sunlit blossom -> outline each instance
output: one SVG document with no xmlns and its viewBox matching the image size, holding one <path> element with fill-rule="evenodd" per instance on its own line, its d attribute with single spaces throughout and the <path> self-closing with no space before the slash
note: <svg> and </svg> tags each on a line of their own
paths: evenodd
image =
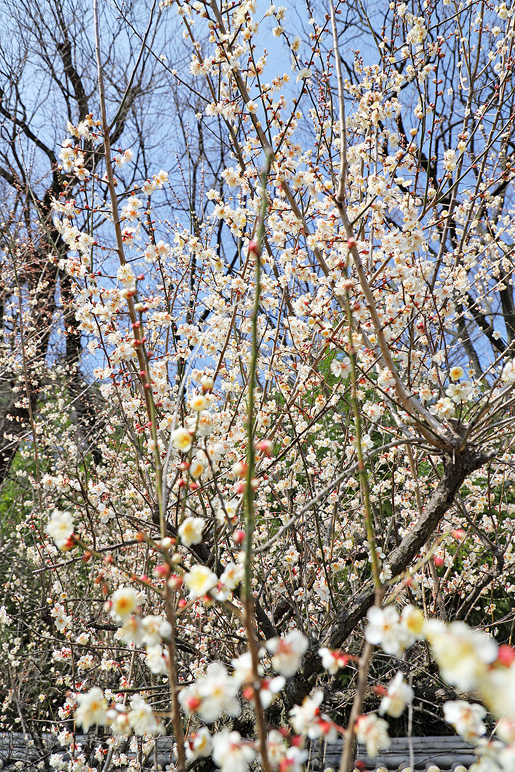
<svg viewBox="0 0 515 772">
<path fill-rule="evenodd" d="M 150 705 L 139 695 L 134 695 L 131 699 L 131 708 L 128 714 L 128 719 L 135 733 L 139 735 L 155 735 L 162 732 L 162 726 L 154 714 Z"/>
<path fill-rule="evenodd" d="M 360 716 L 357 721 L 355 727 L 357 741 L 366 745 L 367 755 L 373 757 L 378 755 L 379 750 L 385 750 L 390 746 L 391 742 L 388 733 L 388 725 L 386 721 L 380 718 L 374 713 Z"/>
<path fill-rule="evenodd" d="M 386 694 L 382 700 L 379 709 L 381 715 L 385 713 L 395 718 L 399 717 L 407 705 L 410 704 L 413 698 L 413 690 L 411 686 L 404 681 L 404 675 L 399 671 L 389 685 Z"/>
<path fill-rule="evenodd" d="M 110 611 L 111 615 L 123 621 L 127 619 L 137 608 L 139 604 L 138 593 L 133 587 L 121 587 L 114 592 L 111 601 L 111 607 Z"/>
<path fill-rule="evenodd" d="M 318 718 L 320 714 L 320 706 L 323 700 L 323 691 L 318 690 L 311 696 L 305 697 L 302 704 L 294 706 L 290 711 L 290 721 L 295 732 L 299 734 L 308 734 L 315 724 L 318 723 Z M 317 732 L 314 733 L 318 736 Z"/>
<path fill-rule="evenodd" d="M 57 509 L 52 512 L 50 520 L 47 525 L 46 530 L 48 534 L 55 542 L 58 548 L 62 548 L 65 546 L 72 535 L 74 530 L 73 518 L 69 512 L 63 512 Z"/>
<path fill-rule="evenodd" d="M 267 649 L 272 653 L 272 665 L 277 672 L 286 677 L 290 677 L 297 671 L 300 666 L 302 658 L 308 647 L 308 640 L 299 630 L 293 630 L 281 638 L 274 638 L 267 641 L 266 644 Z"/>
<path fill-rule="evenodd" d="M 380 645 L 386 653 L 400 656 L 404 651 L 413 641 L 407 634 L 406 629 L 400 623 L 399 613 L 393 607 L 379 608 L 374 606 L 367 612 L 368 624 L 365 630 L 365 637 L 368 642 L 376 645 Z"/>
<path fill-rule="evenodd" d="M 213 748 L 211 734 L 206 727 L 201 727 L 197 732 L 189 736 L 185 742 L 186 750 L 186 755 L 188 759 L 194 759 L 199 757 L 206 758 L 210 756 Z"/>
<path fill-rule="evenodd" d="M 488 666 L 496 660 L 498 648 L 496 642 L 490 637 L 478 631 L 472 630 L 465 623 L 456 621 L 446 625 L 436 620 L 426 622 L 425 631 L 438 665 L 443 676 L 449 683 L 457 686 L 463 691 L 469 691 L 476 688 L 488 671 Z"/>
<path fill-rule="evenodd" d="M 77 696 L 78 707 L 75 712 L 75 721 L 83 728 L 84 732 L 88 732 L 89 728 L 95 724 L 104 725 L 107 720 L 107 702 L 101 689 L 97 687 L 93 687 L 89 692 Z"/>
<path fill-rule="evenodd" d="M 175 448 L 184 452 L 188 451 L 192 445 L 192 435 L 187 429 L 183 427 L 179 427 L 172 432 L 172 442 Z"/>
<path fill-rule="evenodd" d="M 242 739 L 240 734 L 236 731 L 231 732 L 224 730 L 212 736 L 213 750 L 213 761 L 221 768 L 222 772 L 247 772 L 250 764 L 256 756 L 256 752 L 250 744 Z"/>
<path fill-rule="evenodd" d="M 199 544 L 202 540 L 202 535 L 205 524 L 204 519 L 199 517 L 188 517 L 180 524 L 178 531 L 179 537 L 182 543 L 183 544 L 188 547 L 195 544 Z"/>
<path fill-rule="evenodd" d="M 208 567 L 197 564 L 196 563 L 188 572 L 185 576 L 184 581 L 186 586 L 190 591 L 191 598 L 199 598 L 207 594 L 218 582 L 218 578 Z"/>
<path fill-rule="evenodd" d="M 223 664 L 216 662 L 210 665 L 205 675 L 197 679 L 196 683 L 181 690 L 179 694 L 179 700 L 186 713 L 191 714 L 195 711 L 206 723 L 211 723 L 219 718 L 224 713 L 231 716 L 238 716 L 241 711 L 241 705 L 236 696 L 240 686 L 239 682 L 231 677 Z"/>
<path fill-rule="evenodd" d="M 453 725 L 457 732 L 467 741 L 472 741 L 478 737 L 486 734 L 486 727 L 482 720 L 486 715 L 486 711 L 484 707 L 478 704 L 471 704 L 465 701 L 462 700 L 458 701 L 450 701 L 445 703 L 443 708 L 444 712 L 445 720 Z"/>
</svg>

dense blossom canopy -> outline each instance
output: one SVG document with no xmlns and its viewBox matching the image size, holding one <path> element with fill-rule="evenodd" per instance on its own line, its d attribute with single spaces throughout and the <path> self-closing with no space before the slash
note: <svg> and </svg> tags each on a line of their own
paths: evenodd
<svg viewBox="0 0 515 772">
<path fill-rule="evenodd" d="M 515 383 L 513 54 L 515 14 L 505 3 L 397 3 L 368 9 L 335 0 L 301 14 L 271 4 L 163 1 L 159 14 L 175 14 L 192 59 L 180 70 L 155 57 L 194 105 L 199 134 L 217 138 L 210 150 L 204 144 L 187 187 L 187 219 L 175 206 L 191 155 L 172 169 L 148 168 L 132 149 L 111 140 L 114 117 L 105 111 L 110 79 L 102 61 L 103 30 L 96 24 L 99 99 L 95 114 L 71 115 L 52 168 L 58 182 L 47 211 L 38 211 L 39 247 L 55 277 L 63 315 L 54 314 L 46 340 L 67 336 L 72 318 L 90 375 L 81 384 L 94 403 L 86 421 L 78 408 L 83 396 L 69 387 L 77 366 L 38 349 L 42 337 L 34 283 L 22 273 L 22 261 L 31 248 L 27 226 L 12 219 L 2 228 L 4 333 L 1 344 L 20 416 L 1 426 L 16 455 L 2 449 L 3 516 L 11 522 L 10 568 L 2 578 L 0 633 L 6 654 L 2 712 L 6 729 L 34 720 L 72 748 L 71 762 L 52 756 L 56 769 L 92 769 L 94 760 L 136 769 L 125 750 L 142 735 L 145 755 L 158 734 L 171 734 L 176 743 L 172 769 L 210 759 L 225 772 L 245 772 L 250 767 L 295 772 L 304 768 L 309 740 L 347 737 L 341 771 L 351 769 L 354 735 L 372 755 L 389 746 L 388 721 L 400 733 L 407 705 L 418 727 L 445 720 L 478 748 L 482 772 L 515 768 L 515 654 L 510 647 L 513 622 L 513 404 Z M 81 728 L 94 737 L 93 748 L 77 746 L 74 733 Z M 34 586 L 40 586 L 41 609 L 33 601 Z M 153 48 L 147 31 L 141 50 Z M 435 719 L 435 702 L 447 700 Z"/>
</svg>

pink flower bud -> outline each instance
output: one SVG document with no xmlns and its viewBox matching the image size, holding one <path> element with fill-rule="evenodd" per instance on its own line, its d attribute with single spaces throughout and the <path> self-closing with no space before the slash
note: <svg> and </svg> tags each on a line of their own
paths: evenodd
<svg viewBox="0 0 515 772">
<path fill-rule="evenodd" d="M 240 461 L 233 464 L 232 470 L 234 475 L 241 478 L 245 478 L 248 470 L 248 466 L 245 461 Z"/>
<path fill-rule="evenodd" d="M 269 440 L 260 440 L 256 445 L 257 450 L 269 457 L 273 448 L 273 443 Z"/>
<path fill-rule="evenodd" d="M 496 663 L 502 665 L 506 667 L 510 667 L 515 660 L 515 649 L 507 644 L 503 644 L 499 646 L 498 655 Z"/>
<path fill-rule="evenodd" d="M 248 247 L 249 253 L 253 254 L 257 256 L 260 256 L 261 252 L 261 247 L 255 240 L 251 240 L 249 243 Z"/>
<path fill-rule="evenodd" d="M 180 589 L 183 584 L 183 577 L 179 575 L 175 574 L 174 574 L 169 578 L 168 583 L 168 587 L 171 589 L 176 590 Z"/>
</svg>

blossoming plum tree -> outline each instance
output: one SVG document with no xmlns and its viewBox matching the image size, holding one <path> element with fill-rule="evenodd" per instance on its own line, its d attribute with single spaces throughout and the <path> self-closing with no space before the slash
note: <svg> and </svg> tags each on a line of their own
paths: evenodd
<svg viewBox="0 0 515 772">
<path fill-rule="evenodd" d="M 123 757 L 131 737 L 144 736 L 146 751 L 160 732 L 174 736 L 174 769 L 212 761 L 223 770 L 301 770 L 308 760 L 304 739 L 346 737 L 340 770 L 351 769 L 355 736 L 372 755 L 389 744 L 386 714 L 397 720 L 408 703 L 423 713 L 423 697 L 441 676 L 450 690 L 444 717 L 485 756 L 483 768 L 513 768 L 515 655 L 512 648 L 513 404 L 515 379 L 513 275 L 513 11 L 506 6 L 391 3 L 380 20 L 372 10 L 367 20 L 342 2 L 310 10 L 309 31 L 297 34 L 289 11 L 272 5 L 262 13 L 251 0 L 235 4 L 163 1 L 161 13 L 177 13 L 191 49 L 190 73 L 203 84 L 190 92 L 202 105 L 197 121 L 227 142 L 225 168 L 216 184 L 196 190 L 204 217 L 184 221 L 167 205 L 174 194 L 166 168 L 134 179 L 130 149 L 112 152 L 98 11 L 94 6 L 99 115 L 72 123 L 58 153 L 63 174 L 81 181 L 73 197 L 55 195 L 53 227 L 67 248 L 57 266 L 71 283 L 76 322 L 85 339 L 108 416 L 95 458 L 80 448 L 62 401 L 33 416 L 33 431 L 20 452 L 35 463 L 16 508 L 20 553 L 48 583 L 48 607 L 35 630 L 24 623 L 19 588 L 7 582 L 2 622 L 12 683 L 23 680 L 22 647 L 42 663 L 40 684 L 53 683 L 41 720 L 71 746 L 72 762 L 53 757 L 55 768 L 92 767 L 88 747 L 77 742 L 79 728 L 95 738 L 92 756 L 109 765 L 138 764 Z M 33 706 L 14 687 L 4 694 L 4 714 L 26 723 Z M 269 25 L 291 64 L 275 71 L 261 40 Z M 86 148 L 101 159 L 88 176 L 80 173 Z M 441 675 L 425 671 L 428 650 Z M 363 53 L 355 50 L 357 29 L 363 34 Z M 375 664 L 376 645 L 389 659 Z M 484 706 L 463 700 L 472 691 Z M 83 213 L 94 214 L 86 231 Z"/>
</svg>

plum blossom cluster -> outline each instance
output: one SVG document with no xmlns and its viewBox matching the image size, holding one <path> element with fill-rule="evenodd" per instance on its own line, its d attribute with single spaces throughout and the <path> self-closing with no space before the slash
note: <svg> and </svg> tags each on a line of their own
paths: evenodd
<svg viewBox="0 0 515 772">
<path fill-rule="evenodd" d="M 108 726 L 115 735 L 128 735 L 132 733 L 139 735 L 157 735 L 163 731 L 163 726 L 148 703 L 138 694 L 132 696 L 129 708 L 120 702 L 109 706 L 102 690 L 98 687 L 94 687 L 86 693 L 77 695 L 78 707 L 75 712 L 76 721 L 86 733 L 92 725 Z"/>
<path fill-rule="evenodd" d="M 448 701 L 443 706 L 445 718 L 466 741 L 475 745 L 479 756 L 478 770 L 488 769 L 490 763 L 495 770 L 510 769 L 515 755 L 515 735 L 512 730 L 515 719 L 515 703 L 513 699 L 513 686 L 515 682 L 515 651 L 507 645 L 499 646 L 493 638 L 457 620 L 448 624 L 435 619 L 425 619 L 417 609 L 407 606 L 400 616 L 392 606 L 381 609 L 374 607 L 367 612 L 369 622 L 364 634 L 369 642 L 379 645 L 387 653 L 399 656 L 418 639 L 427 641 L 444 680 L 464 693 L 472 693 L 481 699 L 484 704 L 470 703 L 464 700 Z M 376 755 L 379 749 L 388 747 L 387 724 L 373 713 L 359 718 L 356 729 L 358 738 L 365 742 L 369 753 Z M 398 673 L 387 689 L 378 712 L 398 716 L 413 697 L 413 690 L 403 680 L 402 674 Z M 487 715 L 487 709 L 497 721 L 493 741 L 486 738 L 487 728 L 483 720 Z M 411 637 L 407 636 L 406 623 L 408 619 L 418 621 L 411 625 Z"/>
</svg>

